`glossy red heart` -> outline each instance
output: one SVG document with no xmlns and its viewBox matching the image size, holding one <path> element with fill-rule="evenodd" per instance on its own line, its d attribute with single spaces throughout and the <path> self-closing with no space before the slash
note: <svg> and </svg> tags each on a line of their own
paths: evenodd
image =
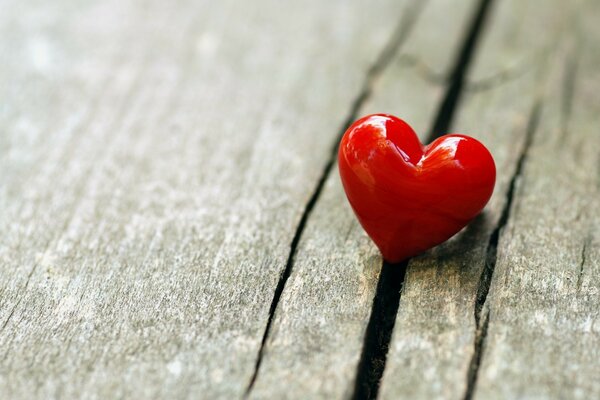
<svg viewBox="0 0 600 400">
<path fill-rule="evenodd" d="M 342 138 L 338 155 L 340 176 L 348 199 L 362 226 L 376 244 L 387 261 L 394 263 L 418 254 L 448 239 L 459 231 L 482 210 L 490 198 L 494 188 L 496 171 L 492 156 L 482 143 L 468 136 L 452 134 L 440 137 L 427 146 L 422 145 L 412 128 L 398 117 L 382 114 L 365 116 L 351 125 Z"/>
</svg>

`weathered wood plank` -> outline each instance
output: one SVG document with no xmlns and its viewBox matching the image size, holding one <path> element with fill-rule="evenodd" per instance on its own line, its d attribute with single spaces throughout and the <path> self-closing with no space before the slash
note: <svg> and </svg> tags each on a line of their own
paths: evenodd
<svg viewBox="0 0 600 400">
<path fill-rule="evenodd" d="M 568 15 L 571 7 L 576 13 L 571 24 L 557 45 L 560 49 L 550 61 L 552 68 L 547 81 L 537 128 L 521 174 L 516 183 L 510 218 L 500 237 L 497 262 L 486 306 L 490 318 L 483 342 L 483 357 L 475 391 L 475 399 L 537 398 L 583 399 L 600 398 L 600 244 L 600 139 L 597 126 L 600 105 L 599 36 L 600 4 L 594 1 L 572 2 L 562 10 Z"/>
<path fill-rule="evenodd" d="M 379 253 L 358 224 L 345 198 L 336 167 L 334 167 L 304 231 L 293 265 L 274 318 L 273 327 L 266 343 L 262 364 L 250 398 L 348 398 L 354 393 L 357 370 L 382 263 Z M 422 62 L 432 66 L 432 74 L 442 76 L 448 74 L 476 1 L 468 2 L 430 1 L 414 16 L 407 20 L 415 24 L 399 51 L 383 74 L 375 79 L 370 90 L 375 94 L 359 110 L 360 114 L 368 112 L 387 112 L 402 115 L 424 134 L 428 129 L 444 90 L 443 85 L 432 82 L 422 75 Z M 422 2 L 413 2 L 412 6 L 423 6 Z"/>
<path fill-rule="evenodd" d="M 286 264 L 290 243 L 310 193 L 329 157 L 329 150 L 370 66 L 391 35 L 401 10 L 396 1 L 259 2 L 115 2 L 4 2 L 2 9 L 0 94 L 2 98 L 0 148 L 0 398 L 229 398 L 242 396 L 253 372 L 275 287 Z"/>
<path fill-rule="evenodd" d="M 472 397 L 488 321 L 493 325 L 498 314 L 481 307 L 486 298 L 493 304 L 499 300 L 497 291 L 487 292 L 496 261 L 496 248 L 499 235 L 508 215 L 515 178 L 519 174 L 540 114 L 539 103 L 553 96 L 542 92 L 546 84 L 554 79 L 547 71 L 559 38 L 568 32 L 574 2 L 540 3 L 534 2 L 505 1 L 497 3 L 470 77 L 470 89 L 457 113 L 455 127 L 482 140 L 491 150 L 497 162 L 498 180 L 494 196 L 484 214 L 454 239 L 424 255 L 412 260 L 408 268 L 382 386 L 382 398 L 396 398 L 401 395 L 411 398 L 459 399 Z M 515 326 L 513 321 L 528 314 L 511 308 L 523 300 L 523 288 L 504 286 L 505 294 L 514 301 L 501 307 L 514 319 L 508 324 L 498 323 L 506 329 L 512 324 L 514 337 L 521 346 L 503 350 L 505 372 L 515 367 L 514 360 L 521 359 L 522 363 L 518 373 L 525 377 L 525 369 L 538 372 L 537 376 L 552 380 L 557 372 L 548 359 L 530 364 L 535 352 L 547 353 L 535 344 L 534 336 L 523 337 L 518 333 L 526 324 Z M 558 392 L 540 391 L 530 378 L 518 379 L 516 373 L 501 377 L 495 373 L 499 359 L 489 360 L 488 390 L 481 393 L 481 398 L 522 398 L 526 386 L 531 384 L 531 393 L 543 398 L 558 396 Z M 518 273 L 510 272 L 514 280 L 521 281 L 525 270 L 538 271 L 536 277 L 542 282 L 552 281 L 554 266 L 544 270 L 542 265 L 553 264 L 559 253 L 536 261 L 521 249 L 510 250 L 511 258 L 504 268 L 513 270 L 515 260 L 519 260 L 523 269 Z M 525 214 L 511 215 L 511 221 L 522 220 L 545 226 L 554 210 L 539 198 L 535 206 L 546 211 L 533 220 Z M 532 247 L 541 238 L 528 228 L 515 233 Z M 594 397 L 593 392 L 583 389 L 591 383 L 579 385 L 572 382 L 570 388 L 580 387 L 589 399 Z M 539 170 L 533 180 L 547 180 L 551 172 Z M 550 309 L 535 308 L 541 318 L 552 318 Z M 555 235 L 548 235 L 544 241 L 558 243 L 562 240 Z M 547 160 L 555 160 L 553 153 L 546 149 Z M 536 141 L 544 141 L 545 132 L 539 132 Z M 562 342 L 577 347 L 570 338 Z M 535 286 L 530 286 L 530 295 L 535 296 Z M 548 194 L 546 190 L 536 192 L 540 196 Z M 576 233 L 564 225 L 564 232 Z M 546 346 L 558 345 L 550 339 Z M 568 363 L 563 363 L 561 368 L 568 368 Z M 494 280 L 500 282 L 496 271 Z"/>
</svg>

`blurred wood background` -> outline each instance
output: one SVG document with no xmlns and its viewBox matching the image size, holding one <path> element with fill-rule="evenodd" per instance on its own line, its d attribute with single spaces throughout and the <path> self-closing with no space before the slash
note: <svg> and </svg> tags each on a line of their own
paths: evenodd
<svg viewBox="0 0 600 400">
<path fill-rule="evenodd" d="M 521 0 L 199 1 L 5 1 L 1 3 L 0 26 L 0 399 L 372 398 L 467 399 L 600 399 L 600 80 L 600 1 Z M 350 122 L 370 112 L 389 112 L 409 121 L 425 142 L 442 133 L 457 132 L 473 135 L 489 147 L 497 162 L 498 178 L 494 196 L 483 214 L 450 241 L 401 265 L 386 265 L 354 218 L 340 185 L 335 158 L 337 142 Z"/>
</svg>

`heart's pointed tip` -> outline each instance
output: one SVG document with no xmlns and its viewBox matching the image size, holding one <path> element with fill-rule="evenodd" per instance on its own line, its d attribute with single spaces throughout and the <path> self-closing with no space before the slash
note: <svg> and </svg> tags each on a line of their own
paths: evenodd
<svg viewBox="0 0 600 400">
<path fill-rule="evenodd" d="M 384 263 L 391 265 L 399 265 L 407 263 L 413 257 L 419 254 L 421 253 L 416 253 L 406 254 L 406 253 L 399 255 L 398 253 L 394 254 L 389 254 L 391 253 L 386 254 L 382 253 L 382 256 Z"/>
<path fill-rule="evenodd" d="M 396 266 L 401 267 L 402 265 L 407 263 L 410 259 L 411 258 L 405 258 L 397 259 L 391 258 L 393 259 L 388 259 L 384 257 L 383 260 L 384 263 L 392 266 Z"/>
</svg>

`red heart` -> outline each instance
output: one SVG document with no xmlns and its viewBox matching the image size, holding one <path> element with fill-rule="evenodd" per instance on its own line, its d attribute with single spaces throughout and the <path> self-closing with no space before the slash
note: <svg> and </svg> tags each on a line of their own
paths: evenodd
<svg viewBox="0 0 600 400">
<path fill-rule="evenodd" d="M 489 151 L 478 141 L 468 136 L 452 134 L 440 137 L 426 147 L 422 145 L 411 127 L 399 118 L 383 114 L 365 116 L 356 122 L 345 132 L 339 148 L 338 159 L 340 175 L 348 199 L 362 226 L 379 248 L 384 258 L 390 262 L 397 262 L 418 254 L 446 240 L 458 232 L 484 208 L 493 191 L 496 173 L 494 161 Z"/>
</svg>

